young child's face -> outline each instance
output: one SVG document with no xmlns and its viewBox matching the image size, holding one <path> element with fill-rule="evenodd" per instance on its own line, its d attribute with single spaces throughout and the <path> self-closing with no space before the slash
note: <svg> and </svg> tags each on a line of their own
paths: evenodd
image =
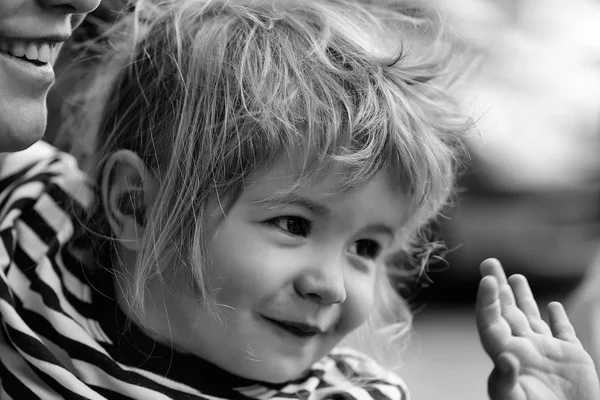
<svg viewBox="0 0 600 400">
<path fill-rule="evenodd" d="M 209 239 L 207 258 L 211 265 L 204 266 L 222 319 L 217 318 L 186 290 L 183 276 L 176 277 L 166 300 L 170 329 L 160 304 L 153 312 L 153 325 L 162 333 L 172 335 L 176 346 L 239 376 L 271 382 L 279 382 L 297 378 L 302 372 L 332 349 L 345 336 L 366 321 L 374 305 L 378 281 L 384 278 L 384 260 L 400 248 L 402 227 L 407 217 L 406 198 L 383 174 L 360 188 L 332 196 L 338 188 L 335 174 L 329 174 L 326 180 L 316 179 L 291 196 L 265 201 L 291 185 L 288 177 L 293 174 L 293 163 L 282 161 L 267 173 L 259 174 L 249 185 L 224 218 L 216 200 L 208 225 Z"/>
</svg>

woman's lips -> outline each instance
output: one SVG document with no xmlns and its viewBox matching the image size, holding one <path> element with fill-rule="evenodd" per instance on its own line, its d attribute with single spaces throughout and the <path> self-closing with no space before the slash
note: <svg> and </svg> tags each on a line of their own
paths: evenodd
<svg viewBox="0 0 600 400">
<path fill-rule="evenodd" d="M 32 63 L 36 65 L 42 65 L 51 62 L 57 47 L 58 42 L 52 42 L 40 40 L 25 40 L 11 39 L 0 37 L 0 52 Z"/>
<path fill-rule="evenodd" d="M 16 38 L 4 36 L 0 37 L 0 72 L 9 76 L 11 81 L 7 83 L 19 91 L 18 95 L 23 96 L 41 98 L 46 94 L 49 88 L 55 82 L 55 77 L 52 62 L 58 52 L 61 44 L 69 36 L 52 35 L 36 37 L 32 36 Z"/>
<path fill-rule="evenodd" d="M 55 80 L 54 70 L 51 63 L 47 63 L 39 65 L 27 60 L 22 59 L 2 52 L 0 52 L 0 71 L 5 74 L 11 77 L 10 84 L 16 87 L 19 87 L 22 95 L 39 97 L 48 90 Z"/>
</svg>

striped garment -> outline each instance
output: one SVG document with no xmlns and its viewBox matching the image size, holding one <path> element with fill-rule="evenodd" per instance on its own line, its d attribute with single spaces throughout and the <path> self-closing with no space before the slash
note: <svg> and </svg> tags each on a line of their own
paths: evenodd
<svg viewBox="0 0 600 400">
<path fill-rule="evenodd" d="M 181 399 L 346 399 L 407 400 L 409 396 L 403 382 L 393 374 L 385 371 L 360 353 L 347 349 L 337 349 L 316 363 L 302 379 L 284 384 L 267 384 L 250 381 L 230 374 L 194 356 L 177 352 L 153 340 L 129 322 L 115 302 L 110 272 L 100 267 L 90 268 L 89 244 L 79 238 L 80 223 L 73 216 L 83 214 L 92 202 L 93 194 L 88 181 L 71 156 L 57 151 L 48 144 L 39 143 L 25 151 L 7 156 L 0 167 L 0 321 L 0 399 Z M 350 379 L 361 378 L 365 383 L 359 387 L 351 386 Z"/>
</svg>

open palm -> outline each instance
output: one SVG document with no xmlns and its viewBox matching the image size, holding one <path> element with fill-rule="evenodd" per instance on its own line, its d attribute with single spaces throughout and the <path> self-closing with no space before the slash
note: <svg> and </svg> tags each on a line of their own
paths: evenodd
<svg viewBox="0 0 600 400">
<path fill-rule="evenodd" d="M 556 302 L 548 304 L 549 325 L 541 317 L 540 312 L 527 281 L 522 275 L 513 275 L 508 280 L 501 265 L 497 260 L 489 259 L 481 264 L 482 279 L 477 296 L 476 315 L 479 336 L 485 351 L 496 365 L 488 381 L 488 390 L 491 400 L 600 400 L 600 388 L 593 361 L 576 337 L 575 332 L 561 304 Z"/>
</svg>

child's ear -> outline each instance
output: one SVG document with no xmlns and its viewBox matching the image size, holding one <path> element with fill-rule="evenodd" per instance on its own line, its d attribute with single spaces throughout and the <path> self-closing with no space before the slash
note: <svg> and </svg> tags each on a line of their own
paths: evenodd
<svg viewBox="0 0 600 400">
<path fill-rule="evenodd" d="M 126 249 L 136 251 L 141 243 L 146 225 L 148 211 L 151 204 L 150 191 L 152 178 L 147 168 L 140 157 L 135 153 L 129 150 L 118 150 L 109 157 L 102 171 L 102 180 L 101 193 L 104 210 L 115 239 Z"/>
</svg>

